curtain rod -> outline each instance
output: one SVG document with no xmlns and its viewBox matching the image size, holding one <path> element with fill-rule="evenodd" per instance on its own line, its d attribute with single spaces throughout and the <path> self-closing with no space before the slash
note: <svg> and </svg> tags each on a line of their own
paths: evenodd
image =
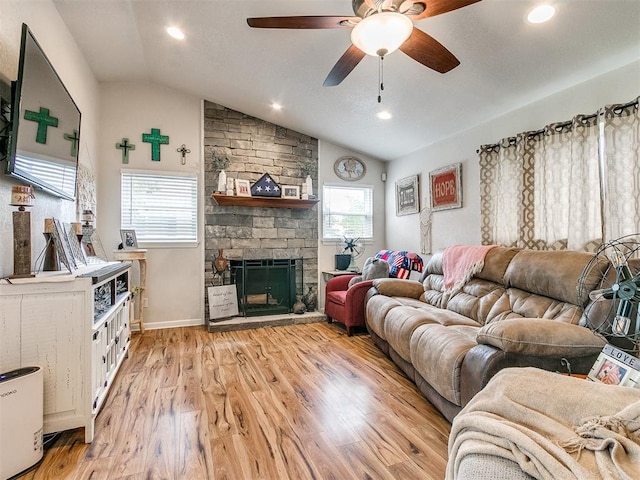
<svg viewBox="0 0 640 480">
<path fill-rule="evenodd" d="M 620 115 L 624 110 L 630 107 L 635 106 L 637 109 L 639 105 L 639 100 L 637 99 L 624 104 L 618 105 L 612 105 L 613 111 L 616 115 Z M 583 121 L 587 121 L 597 117 L 602 109 L 599 110 L 599 111 L 593 114 L 581 116 Z M 557 128 L 561 129 L 570 125 L 573 123 L 573 119 L 565 122 L 555 124 Z M 529 137 L 539 135 L 545 132 L 546 126 L 545 128 L 527 133 Z M 491 149 L 500 146 L 500 142 L 494 144 L 484 145 L 483 147 L 487 149 Z M 511 141 L 512 138 L 515 142 L 515 136 L 513 137 L 506 137 Z M 479 154 L 481 149 L 476 149 L 476 153 Z"/>
</svg>

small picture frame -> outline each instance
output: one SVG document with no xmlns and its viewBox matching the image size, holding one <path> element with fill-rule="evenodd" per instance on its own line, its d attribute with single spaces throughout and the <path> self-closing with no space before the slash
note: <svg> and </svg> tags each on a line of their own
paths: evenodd
<svg viewBox="0 0 640 480">
<path fill-rule="evenodd" d="M 462 208 L 461 166 L 461 162 L 452 165 L 430 172 L 430 189 L 431 209 L 434 211 Z"/>
<path fill-rule="evenodd" d="M 58 256 L 62 264 L 72 273 L 78 268 L 72 250 L 67 233 L 62 222 L 58 218 L 53 218 L 53 234 L 54 242 Z"/>
<path fill-rule="evenodd" d="M 241 179 L 235 179 L 236 190 L 236 194 L 237 196 L 241 196 L 250 197 L 251 195 L 251 188 L 249 180 Z"/>
<path fill-rule="evenodd" d="M 606 344 L 593 365 L 587 377 L 592 382 L 636 388 L 640 388 L 640 361 L 636 357 L 609 344 Z"/>
<path fill-rule="evenodd" d="M 282 198 L 297 199 L 301 198 L 300 197 L 300 188 L 299 186 L 289 185 L 283 185 L 282 187 L 281 185 L 282 193 Z"/>
<path fill-rule="evenodd" d="M 418 174 L 396 181 L 396 216 L 415 214 L 419 213 L 419 187 Z"/>
<path fill-rule="evenodd" d="M 135 230 L 131 229 L 120 229 L 122 243 L 124 250 L 131 249 L 137 249 L 138 247 L 137 239 L 136 235 Z"/>
</svg>

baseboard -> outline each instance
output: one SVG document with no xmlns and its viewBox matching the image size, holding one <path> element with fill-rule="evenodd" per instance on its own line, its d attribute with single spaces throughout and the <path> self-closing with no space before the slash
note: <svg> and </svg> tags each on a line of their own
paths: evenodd
<svg viewBox="0 0 640 480">
<path fill-rule="evenodd" d="M 149 323 L 145 323 L 144 326 L 145 330 L 153 330 L 160 329 L 175 328 L 197 326 L 201 326 L 206 325 L 202 319 L 186 319 L 184 320 L 178 320 L 162 322 Z M 134 332 L 140 332 L 137 325 L 131 330 Z"/>
</svg>

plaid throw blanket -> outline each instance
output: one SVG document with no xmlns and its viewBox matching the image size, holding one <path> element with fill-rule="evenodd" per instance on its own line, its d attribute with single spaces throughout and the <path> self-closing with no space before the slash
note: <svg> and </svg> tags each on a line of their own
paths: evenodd
<svg viewBox="0 0 640 480">
<path fill-rule="evenodd" d="M 421 257 L 415 253 L 407 251 L 398 251 L 380 250 L 375 256 L 375 257 L 383 260 L 389 264 L 389 276 L 396 278 L 405 279 L 409 277 L 411 270 L 422 272 L 423 268 L 423 261 Z"/>
</svg>

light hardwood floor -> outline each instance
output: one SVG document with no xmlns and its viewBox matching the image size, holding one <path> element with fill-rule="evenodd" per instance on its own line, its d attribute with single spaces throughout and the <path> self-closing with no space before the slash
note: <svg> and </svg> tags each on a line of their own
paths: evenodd
<svg viewBox="0 0 640 480">
<path fill-rule="evenodd" d="M 146 331 L 144 335 L 134 334 L 129 356 L 118 375 L 108 399 L 96 422 L 96 434 L 93 444 L 83 444 L 83 429 L 64 432 L 48 452 L 38 469 L 23 475 L 21 479 L 190 479 L 293 479 L 443 479 L 450 424 L 425 400 L 413 384 L 378 350 L 367 334 L 349 337 L 338 326 L 319 323 L 211 334 L 201 327 Z"/>
</svg>

